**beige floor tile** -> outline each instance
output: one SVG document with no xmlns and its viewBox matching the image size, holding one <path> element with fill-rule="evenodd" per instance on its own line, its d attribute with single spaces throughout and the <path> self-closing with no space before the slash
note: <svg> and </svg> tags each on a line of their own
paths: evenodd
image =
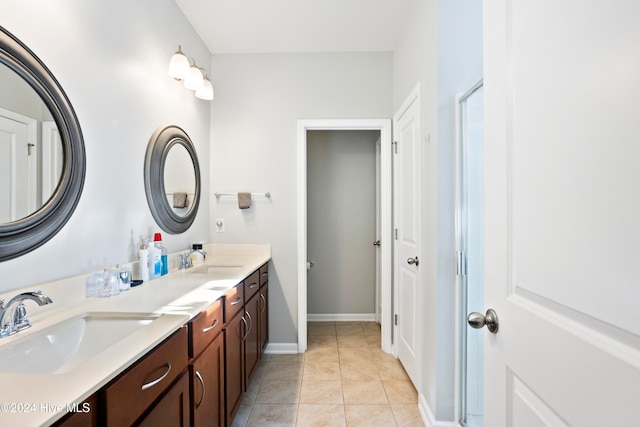
<svg viewBox="0 0 640 427">
<path fill-rule="evenodd" d="M 381 337 L 378 333 L 378 335 L 365 335 L 366 340 L 368 344 L 370 347 L 374 347 L 381 348 Z"/>
<path fill-rule="evenodd" d="M 312 350 L 317 348 L 337 347 L 337 337 L 334 335 L 315 335 L 308 337 L 308 350 Z"/>
<path fill-rule="evenodd" d="M 367 337 L 362 334 L 360 335 L 338 335 L 337 340 L 338 338 L 338 347 L 347 348 L 353 348 L 368 347 Z"/>
<path fill-rule="evenodd" d="M 387 404 L 388 400 L 381 381 L 373 381 L 343 380 L 343 392 L 345 404 Z"/>
<path fill-rule="evenodd" d="M 416 391 L 411 381 L 382 380 L 382 382 L 390 403 L 396 404 L 411 403 L 417 403 L 418 400 Z"/>
<path fill-rule="evenodd" d="M 397 423 L 398 427 L 424 427 L 425 425 L 422 420 L 417 404 L 392 404 L 391 407 Z"/>
<path fill-rule="evenodd" d="M 352 348 L 348 347 L 339 347 L 338 349 L 340 361 L 342 363 L 369 363 L 373 364 L 374 360 L 372 357 L 372 352 L 369 347 L 356 347 Z"/>
<path fill-rule="evenodd" d="M 336 336 L 336 326 L 331 323 L 329 324 L 313 324 L 308 327 L 308 336 Z"/>
<path fill-rule="evenodd" d="M 303 363 L 305 358 L 305 353 L 299 354 L 272 354 L 269 361 L 269 364 L 274 363 Z"/>
<path fill-rule="evenodd" d="M 379 347 L 377 347 L 377 348 L 373 346 L 369 348 L 371 352 L 372 358 L 377 361 L 390 361 L 388 362 L 399 361 L 393 355 L 385 352 Z"/>
<path fill-rule="evenodd" d="M 268 366 L 264 376 L 262 380 L 279 380 L 300 381 L 302 378 L 304 363 L 279 363 L 271 362 Z"/>
<path fill-rule="evenodd" d="M 338 348 L 334 346 L 335 347 L 321 347 L 308 350 L 306 356 L 305 360 L 305 364 L 323 362 L 339 362 L 339 357 Z"/>
<path fill-rule="evenodd" d="M 297 381 L 282 381 L 268 380 L 264 379 L 261 385 L 254 403 L 298 403 L 299 401 L 301 382 Z"/>
<path fill-rule="evenodd" d="M 389 405 L 345 405 L 345 413 L 348 427 L 391 427 L 397 425 L 392 411 Z"/>
<path fill-rule="evenodd" d="M 354 324 L 342 324 L 336 325 L 336 332 L 338 336 L 347 336 L 360 335 L 364 335 L 364 331 L 362 327 L 358 322 Z"/>
<path fill-rule="evenodd" d="M 246 426 L 251 411 L 253 406 L 253 401 L 249 402 L 245 399 L 241 404 L 239 409 L 232 423 L 232 427 L 242 427 Z"/>
<path fill-rule="evenodd" d="M 397 360 L 392 361 L 376 361 L 375 364 L 381 379 L 384 380 L 409 380 L 409 378 L 401 363 Z"/>
<path fill-rule="evenodd" d="M 341 381 L 340 364 L 337 362 L 318 362 L 316 363 L 309 363 L 305 364 L 304 369 L 303 376 L 303 380 L 326 380 L 324 381 L 334 380 Z"/>
<path fill-rule="evenodd" d="M 318 381 L 312 380 L 310 381 L 303 381 L 301 386 L 300 399 L 300 404 L 343 404 L 342 381 Z"/>
<path fill-rule="evenodd" d="M 363 381 L 368 380 L 380 380 L 375 364 L 369 361 L 365 361 L 361 362 L 341 362 L 340 366 L 341 372 L 341 376 L 343 380 L 359 380 Z"/>
<path fill-rule="evenodd" d="M 254 404 L 247 423 L 247 427 L 276 426 L 296 426 L 296 422 L 298 405 L 294 404 Z"/>
<path fill-rule="evenodd" d="M 374 322 L 365 322 L 367 323 L 362 323 L 362 326 L 364 334 L 368 336 L 380 336 L 381 334 L 381 330 L 380 325 Z"/>
<path fill-rule="evenodd" d="M 298 410 L 297 425 L 303 427 L 321 427 L 336 426 L 334 427 L 346 426 L 345 417 L 344 405 L 316 404 L 300 404 Z"/>
</svg>

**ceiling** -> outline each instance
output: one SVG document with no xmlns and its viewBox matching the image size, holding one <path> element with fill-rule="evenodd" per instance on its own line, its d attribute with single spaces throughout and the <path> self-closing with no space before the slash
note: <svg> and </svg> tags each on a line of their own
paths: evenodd
<svg viewBox="0 0 640 427">
<path fill-rule="evenodd" d="M 213 54 L 231 53 L 335 52 L 393 51 L 416 0 L 174 0 Z"/>
</svg>

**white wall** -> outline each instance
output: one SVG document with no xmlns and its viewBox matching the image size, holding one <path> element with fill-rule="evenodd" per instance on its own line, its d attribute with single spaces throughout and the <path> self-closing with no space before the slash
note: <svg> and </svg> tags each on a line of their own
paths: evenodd
<svg viewBox="0 0 640 427">
<path fill-rule="evenodd" d="M 206 48 L 172 0 L 154 0 L 94 2 L 71 0 L 60 2 L 25 0 L 0 3 L 1 25 L 20 39 L 46 64 L 62 86 L 76 111 L 85 141 L 87 168 L 84 190 L 74 215 L 60 232 L 42 247 L 17 259 L 0 263 L 0 291 L 77 274 L 110 265 L 134 260 L 140 235 L 159 230 L 150 213 L 144 193 L 143 168 L 146 146 L 153 131 L 161 125 L 175 124 L 184 128 L 192 138 L 199 156 L 203 175 L 203 197 L 198 216 L 191 229 L 182 235 L 172 236 L 164 234 L 164 244 L 171 251 L 187 248 L 192 241 L 208 240 L 209 234 L 209 136 L 210 102 L 199 100 L 166 74 L 169 57 L 181 43 L 183 50 L 202 64 L 207 64 L 210 57 Z"/>
<path fill-rule="evenodd" d="M 455 231 L 455 148 L 456 144 L 455 95 L 464 93 L 482 78 L 482 0 L 438 0 L 438 199 L 438 229 L 439 233 L 438 256 L 437 314 L 438 326 L 436 334 L 438 366 L 437 373 L 437 399 L 435 411 L 438 420 L 456 421 L 458 417 L 455 396 L 456 385 L 454 380 L 456 367 L 452 362 L 456 359 L 454 338 L 461 321 L 456 322 L 456 297 L 455 286 L 456 282 Z"/>
<path fill-rule="evenodd" d="M 416 2 L 416 9 L 407 25 L 401 41 L 394 53 L 394 112 L 398 109 L 415 85 L 421 82 L 421 101 L 423 153 L 422 169 L 423 177 L 423 260 L 421 297 L 423 310 L 421 337 L 421 373 L 419 391 L 421 408 L 430 423 L 456 422 L 455 377 L 455 239 L 454 208 L 455 182 L 454 167 L 455 143 L 452 111 L 453 94 L 466 89 L 481 77 L 481 53 L 476 50 L 482 43 L 481 20 L 482 2 L 474 0 L 425 0 Z"/>
<path fill-rule="evenodd" d="M 272 199 L 256 198 L 251 209 L 239 210 L 233 197 L 212 199 L 211 219 L 225 218 L 225 233 L 215 233 L 212 225 L 211 240 L 218 243 L 235 242 L 271 243 L 272 247 L 272 267 L 270 271 L 270 341 L 274 343 L 297 343 L 297 233 L 296 228 L 297 184 L 296 179 L 297 119 L 388 118 L 392 116 L 392 55 L 388 53 L 328 54 L 275 54 L 213 55 L 212 66 L 216 96 L 212 106 L 211 191 L 227 192 L 248 191 L 256 192 L 271 191 Z"/>
<path fill-rule="evenodd" d="M 372 244 L 376 237 L 376 142 L 380 137 L 380 131 L 329 130 L 307 131 L 307 240 L 308 258 L 316 264 L 307 274 L 308 312 L 311 319 L 312 314 L 331 315 L 361 315 L 354 318 L 366 319 L 375 315 L 375 263 L 376 249 Z M 349 318 L 337 316 L 328 316 L 334 319 Z"/>
</svg>

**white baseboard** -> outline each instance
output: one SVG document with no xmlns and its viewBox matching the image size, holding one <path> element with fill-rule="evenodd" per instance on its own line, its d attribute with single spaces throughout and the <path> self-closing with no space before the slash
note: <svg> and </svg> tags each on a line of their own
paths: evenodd
<svg viewBox="0 0 640 427">
<path fill-rule="evenodd" d="M 268 343 L 264 353 L 269 354 L 298 354 L 298 343 Z"/>
<path fill-rule="evenodd" d="M 351 314 L 347 313 L 327 314 L 313 314 L 309 313 L 307 316 L 307 321 L 318 322 L 347 321 L 354 321 L 369 322 L 376 321 L 375 313 L 355 313 Z"/>
<path fill-rule="evenodd" d="M 418 407 L 422 420 L 426 427 L 460 427 L 459 422 L 445 421 L 440 421 L 436 420 L 430 408 L 425 399 L 423 394 L 420 394 L 418 400 Z"/>
</svg>

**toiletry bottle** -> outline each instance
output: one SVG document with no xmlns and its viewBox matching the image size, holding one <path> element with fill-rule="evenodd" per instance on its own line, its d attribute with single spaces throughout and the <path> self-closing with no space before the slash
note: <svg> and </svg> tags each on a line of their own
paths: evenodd
<svg viewBox="0 0 640 427">
<path fill-rule="evenodd" d="M 139 270 L 140 274 L 139 279 L 143 281 L 149 281 L 149 253 L 147 243 L 145 238 L 141 236 L 141 243 L 139 251 Z"/>
<path fill-rule="evenodd" d="M 162 244 L 162 240 L 161 233 L 155 233 L 154 238 L 154 243 L 157 248 L 160 249 L 161 257 L 161 275 L 165 275 L 168 274 L 168 252 L 166 248 Z"/>
<path fill-rule="evenodd" d="M 161 276 L 161 269 L 162 265 L 161 254 L 161 249 L 157 246 L 156 246 L 154 241 L 154 244 L 149 244 L 149 261 L 150 269 L 149 275 L 151 280 L 152 280 Z"/>
</svg>

